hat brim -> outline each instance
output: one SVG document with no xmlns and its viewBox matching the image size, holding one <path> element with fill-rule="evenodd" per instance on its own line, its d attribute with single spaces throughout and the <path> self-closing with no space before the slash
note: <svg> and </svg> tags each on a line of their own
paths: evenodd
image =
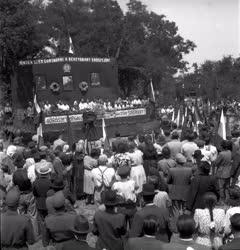
<svg viewBox="0 0 240 250">
<path fill-rule="evenodd" d="M 40 170 L 38 168 L 37 173 L 39 173 L 41 175 L 45 175 L 51 172 L 51 169 L 47 170 L 49 171 L 44 172 L 40 172 Z"/>
<path fill-rule="evenodd" d="M 89 229 L 84 231 L 85 230 L 74 230 L 76 229 L 70 230 L 75 234 L 87 234 L 91 232 L 92 232 L 93 227 L 92 224 L 89 223 Z"/>
<path fill-rule="evenodd" d="M 64 188 L 66 186 L 64 184 L 60 186 L 51 185 L 51 188 L 56 189 L 60 189 L 60 190 Z"/>
</svg>

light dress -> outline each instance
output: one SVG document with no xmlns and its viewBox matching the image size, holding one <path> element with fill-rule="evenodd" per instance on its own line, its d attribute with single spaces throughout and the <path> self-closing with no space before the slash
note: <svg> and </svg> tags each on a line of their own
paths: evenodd
<svg viewBox="0 0 240 250">
<path fill-rule="evenodd" d="M 143 167 L 143 157 L 142 159 L 143 154 L 140 150 L 136 149 L 133 153 L 128 153 L 129 156 L 131 160 L 131 167 L 130 178 L 133 179 L 138 187 L 138 188 L 136 191 L 137 195 L 138 194 L 142 192 L 142 185 L 146 183 L 146 176 L 145 171 Z"/>
<path fill-rule="evenodd" d="M 195 211 L 194 218 L 196 225 L 198 229 L 198 235 L 196 239 L 196 243 L 211 247 L 210 232 L 210 223 L 211 225 L 210 213 L 209 209 L 205 208 L 206 209 L 196 209 Z M 213 218 L 215 225 L 215 236 L 213 240 L 215 248 L 217 249 L 223 245 L 222 239 L 223 235 L 224 224 L 225 218 L 225 212 L 223 209 L 219 208 L 214 208 L 213 211 Z"/>
</svg>

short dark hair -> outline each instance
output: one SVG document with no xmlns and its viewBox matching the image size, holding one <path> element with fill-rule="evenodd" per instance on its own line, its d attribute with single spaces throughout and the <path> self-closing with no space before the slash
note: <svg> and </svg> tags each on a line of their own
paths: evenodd
<svg viewBox="0 0 240 250">
<path fill-rule="evenodd" d="M 138 136 L 138 139 L 141 144 L 142 143 L 145 141 L 145 136 L 141 134 Z"/>
<path fill-rule="evenodd" d="M 170 158 L 171 152 L 169 148 L 170 147 L 164 147 L 162 150 L 162 152 L 163 158 L 167 159 Z"/>
<path fill-rule="evenodd" d="M 149 216 L 148 216 L 144 219 L 143 226 L 143 230 L 144 234 L 154 236 L 156 233 L 158 225 L 157 221 L 157 217 L 152 215 Z"/>
<path fill-rule="evenodd" d="M 230 217 L 230 221 L 232 230 L 236 232 L 240 232 L 240 213 L 238 213 L 234 214 L 234 215 Z"/>
<path fill-rule="evenodd" d="M 171 136 L 171 139 L 179 139 L 179 135 L 178 132 L 174 131 Z"/>
<path fill-rule="evenodd" d="M 96 158 L 100 156 L 101 152 L 100 149 L 96 148 L 93 148 L 91 151 L 90 155 L 92 158 Z"/>
<path fill-rule="evenodd" d="M 117 149 L 117 153 L 126 153 L 128 150 L 128 146 L 126 142 L 120 142 L 118 145 Z"/>
<path fill-rule="evenodd" d="M 196 138 L 195 137 L 194 133 L 189 133 L 187 137 L 188 141 L 192 141 Z"/>
<path fill-rule="evenodd" d="M 147 195 L 145 196 L 144 194 L 143 199 L 146 204 L 147 203 L 152 203 L 154 199 L 155 195 L 155 194 L 151 195 Z"/>
<path fill-rule="evenodd" d="M 170 130 L 165 130 L 164 133 L 165 136 L 170 136 L 171 133 Z"/>
<path fill-rule="evenodd" d="M 195 222 L 192 216 L 190 215 L 183 214 L 178 217 L 177 223 L 177 227 L 179 234 L 180 238 L 191 238 L 195 231 Z"/>
</svg>

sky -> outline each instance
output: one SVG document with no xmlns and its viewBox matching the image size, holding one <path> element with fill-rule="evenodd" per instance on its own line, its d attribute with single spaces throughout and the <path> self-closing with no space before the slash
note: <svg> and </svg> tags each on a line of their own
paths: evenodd
<svg viewBox="0 0 240 250">
<path fill-rule="evenodd" d="M 200 64 L 207 60 L 219 60 L 224 56 L 231 55 L 234 57 L 240 56 L 240 0 L 140 0 L 147 5 L 149 10 L 159 14 L 164 14 L 168 20 L 175 22 L 179 29 L 179 34 L 185 39 L 192 40 L 197 46 L 194 51 L 184 57 L 184 59 L 188 61 L 190 65 L 195 62 Z M 126 4 L 129 0 L 117 0 L 124 11 L 126 9 Z"/>
</svg>

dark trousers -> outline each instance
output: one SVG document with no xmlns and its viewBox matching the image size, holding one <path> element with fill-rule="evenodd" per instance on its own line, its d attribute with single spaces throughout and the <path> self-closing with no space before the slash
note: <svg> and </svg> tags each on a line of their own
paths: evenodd
<svg viewBox="0 0 240 250">
<path fill-rule="evenodd" d="M 38 210 L 38 220 L 39 232 L 41 233 L 43 232 L 44 222 L 45 218 L 48 214 L 47 210 L 39 209 Z"/>
<path fill-rule="evenodd" d="M 228 191 L 230 184 L 230 178 L 219 178 L 218 181 L 219 189 L 220 193 L 220 197 L 222 201 L 225 201 L 228 197 L 229 196 Z"/>
</svg>

